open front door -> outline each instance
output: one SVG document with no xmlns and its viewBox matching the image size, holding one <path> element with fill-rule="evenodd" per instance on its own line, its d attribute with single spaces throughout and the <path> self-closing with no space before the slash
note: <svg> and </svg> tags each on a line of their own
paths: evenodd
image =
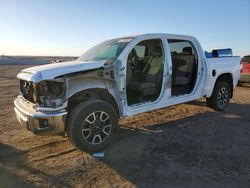
<svg viewBox="0 0 250 188">
<path fill-rule="evenodd" d="M 160 39 L 150 39 L 148 40 L 144 40 L 138 43 L 130 52 L 127 59 L 126 82 L 126 88 L 127 102 L 129 106 L 146 102 L 152 102 L 156 100 L 159 96 L 161 94 L 163 77 L 164 67 L 164 52 L 162 43 Z"/>
</svg>

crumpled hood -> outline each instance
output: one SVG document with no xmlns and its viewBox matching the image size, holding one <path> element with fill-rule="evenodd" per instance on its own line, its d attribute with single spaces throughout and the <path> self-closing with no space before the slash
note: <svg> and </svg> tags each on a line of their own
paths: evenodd
<svg viewBox="0 0 250 188">
<path fill-rule="evenodd" d="M 39 82 L 43 80 L 48 80 L 53 79 L 59 76 L 67 74 L 72 73 L 83 71 L 90 70 L 98 68 L 103 67 L 106 61 L 105 60 L 103 61 L 72 61 L 59 63 L 49 64 L 38 66 L 32 67 L 25 69 L 24 69 L 18 73 L 17 78 L 24 80 L 31 81 L 35 83 Z"/>
</svg>

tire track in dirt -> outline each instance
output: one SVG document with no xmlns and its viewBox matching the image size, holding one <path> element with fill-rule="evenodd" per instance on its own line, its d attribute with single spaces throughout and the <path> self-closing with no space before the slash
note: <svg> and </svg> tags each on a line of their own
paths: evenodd
<svg viewBox="0 0 250 188">
<path fill-rule="evenodd" d="M 75 149 L 72 149 L 61 151 L 57 153 L 53 153 L 46 156 L 44 156 L 41 158 L 37 159 L 33 159 L 28 162 L 33 163 L 35 163 L 39 161 L 39 162 L 43 161 L 57 157 L 71 153 L 77 150 L 78 149 L 73 148 Z"/>
</svg>

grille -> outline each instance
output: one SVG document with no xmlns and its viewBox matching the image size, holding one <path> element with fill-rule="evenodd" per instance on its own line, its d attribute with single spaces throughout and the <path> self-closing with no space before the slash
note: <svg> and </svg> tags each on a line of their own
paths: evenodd
<svg viewBox="0 0 250 188">
<path fill-rule="evenodd" d="M 32 82 L 27 81 L 23 80 L 20 80 L 20 90 L 24 98 L 31 102 L 34 102 L 33 95 L 34 90 L 33 92 L 33 86 Z"/>
</svg>

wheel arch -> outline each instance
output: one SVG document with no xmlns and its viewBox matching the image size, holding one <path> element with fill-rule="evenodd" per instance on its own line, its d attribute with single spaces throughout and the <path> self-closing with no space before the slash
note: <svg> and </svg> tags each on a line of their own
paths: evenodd
<svg viewBox="0 0 250 188">
<path fill-rule="evenodd" d="M 224 81 L 228 83 L 230 87 L 231 91 L 231 95 L 230 98 L 234 97 L 233 96 L 233 75 L 230 73 L 223 73 L 218 76 L 214 85 L 214 86 L 213 90 L 215 87 L 216 83 L 220 81 Z"/>
<path fill-rule="evenodd" d="M 118 103 L 115 98 L 107 89 L 103 88 L 92 88 L 88 89 L 85 89 L 77 92 L 68 98 L 68 102 L 67 111 L 69 111 L 70 112 L 75 106 L 81 102 L 88 100 L 95 99 L 99 99 L 104 101 L 108 103 L 114 108 L 117 113 L 118 117 L 120 117 L 120 111 Z"/>
</svg>

